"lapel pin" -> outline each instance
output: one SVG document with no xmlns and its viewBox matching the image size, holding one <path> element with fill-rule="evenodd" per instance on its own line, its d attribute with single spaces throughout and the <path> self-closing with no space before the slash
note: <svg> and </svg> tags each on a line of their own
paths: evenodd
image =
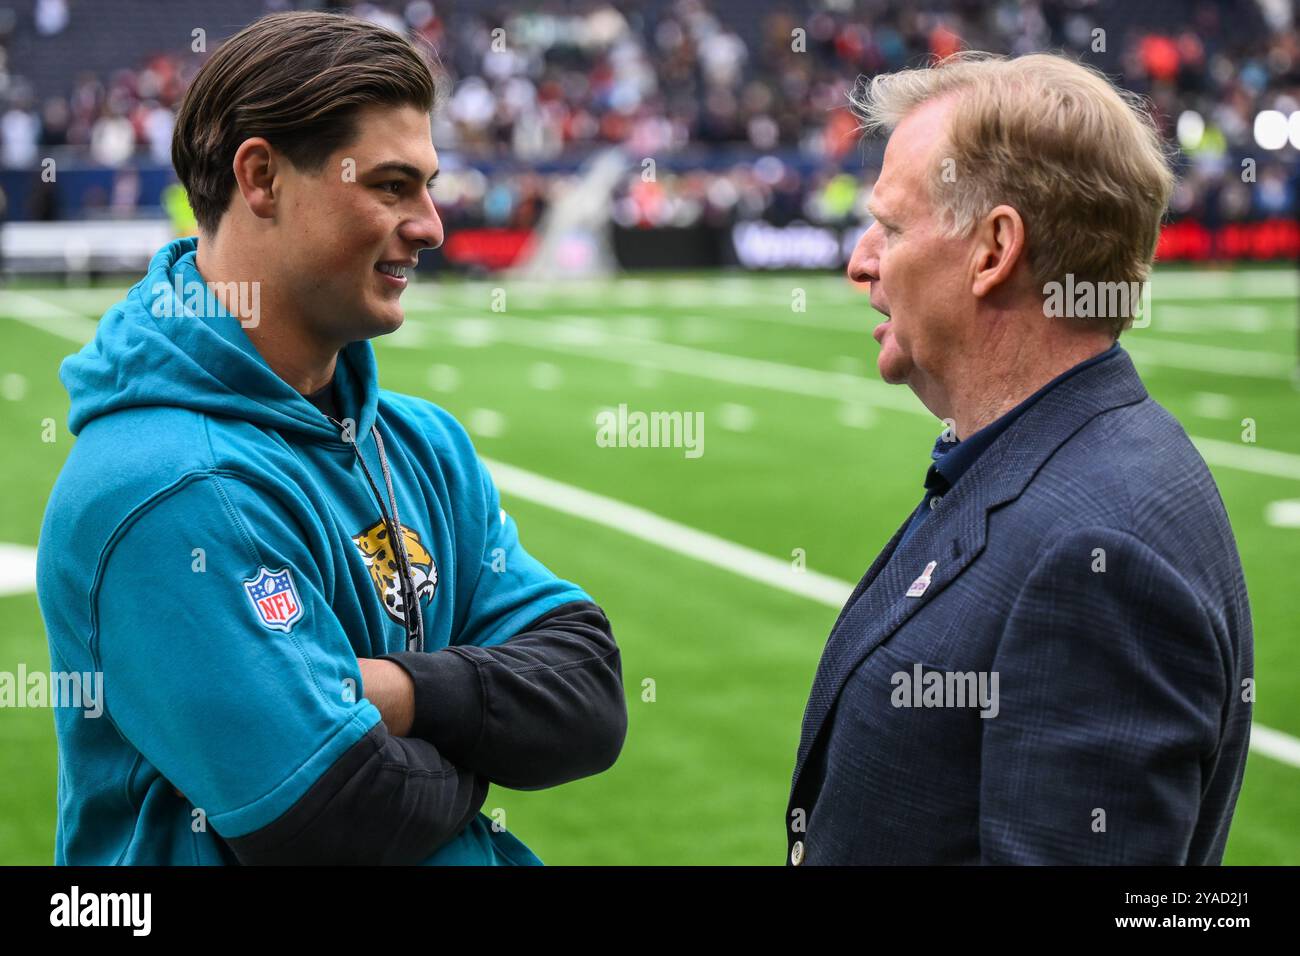
<svg viewBox="0 0 1300 956">
<path fill-rule="evenodd" d="M 937 565 L 937 561 L 930 561 L 921 574 L 916 580 L 912 582 L 906 593 L 906 597 L 910 598 L 914 598 L 922 596 L 928 588 L 931 582 L 931 576 Z"/>
</svg>

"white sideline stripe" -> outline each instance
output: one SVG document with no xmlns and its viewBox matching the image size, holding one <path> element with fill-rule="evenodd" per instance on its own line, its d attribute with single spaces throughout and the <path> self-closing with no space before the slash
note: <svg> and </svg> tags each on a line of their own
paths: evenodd
<svg viewBox="0 0 1300 956">
<path fill-rule="evenodd" d="M 1292 766 L 1300 767 L 1300 740 L 1285 733 L 1253 722 L 1251 730 L 1250 743 L 1251 750 Z"/>
<path fill-rule="evenodd" d="M 1237 443 L 1194 436 L 1188 436 L 1208 464 L 1224 468 L 1231 468 L 1256 474 L 1295 480 L 1300 480 L 1300 455 L 1256 447 L 1245 443 Z"/>
<path fill-rule="evenodd" d="M 94 338 L 99 322 L 87 318 L 81 313 L 47 301 L 39 297 L 19 292 L 5 291 L 0 293 L 0 314 L 36 328 L 80 344 L 85 344 Z"/>
<path fill-rule="evenodd" d="M 636 319 L 733 321 L 758 322 L 827 332 L 860 335 L 870 332 L 883 317 L 870 309 L 866 294 L 855 293 L 853 298 L 814 299 L 803 313 L 791 311 L 789 298 L 767 297 L 740 304 L 719 301 L 717 289 L 709 291 L 710 300 L 702 301 L 703 293 L 690 292 L 684 301 L 675 301 L 672 295 L 621 301 L 609 297 L 593 298 L 587 289 L 580 295 L 562 297 L 563 290 L 551 290 L 549 294 L 526 297 L 526 307 L 517 308 L 521 295 L 512 300 L 511 314 L 535 314 L 543 307 L 548 312 L 558 302 L 574 307 L 613 307 L 621 311 L 595 316 L 603 321 L 618 322 Z M 1221 333 L 1227 331 L 1258 333 L 1277 329 L 1292 330 L 1294 321 L 1285 319 L 1276 324 L 1269 310 L 1261 306 L 1235 305 L 1230 314 L 1201 299 L 1184 306 L 1153 306 L 1155 316 L 1150 329 L 1129 331 L 1129 341 L 1158 337 L 1164 332 Z M 433 312 L 482 310 L 485 303 L 476 296 L 457 303 L 454 298 L 408 289 L 402 300 L 409 310 Z M 703 316 L 696 312 L 704 303 L 715 310 L 721 305 L 733 314 Z M 853 316 L 825 315 L 824 307 L 840 308 L 857 307 Z M 653 306 L 665 310 L 657 315 L 622 311 L 630 307 L 644 309 Z M 1242 351 L 1245 355 L 1264 354 L 1266 361 L 1278 359 L 1276 353 Z M 1197 362 L 1202 356 L 1195 356 L 1187 361 Z M 1202 370 L 1199 362 L 1192 370 Z"/>
<path fill-rule="evenodd" d="M 1266 298 L 1292 298 L 1300 296 L 1300 274 L 1286 267 L 1275 269 L 1236 269 L 1223 272 L 1170 270 L 1156 270 L 1152 276 L 1152 292 L 1157 304 L 1162 300 L 1199 300 L 1209 298 L 1231 299 L 1236 301 Z"/>
<path fill-rule="evenodd" d="M 895 395 L 893 386 L 847 374 L 828 372 L 646 340 L 620 337 L 582 328 L 583 339 L 590 344 L 628 344 L 638 349 L 637 359 L 604 352 L 593 357 L 641 368 L 647 366 L 722 382 L 840 401 L 854 399 L 873 406 L 933 417 L 919 403 L 904 395 Z M 1189 435 L 1209 465 L 1257 474 L 1300 481 L 1300 455 Z M 84 345 L 93 338 L 97 323 L 66 309 L 25 293 L 4 292 L 0 294 L 0 312 L 34 327 Z M 592 357 L 591 349 L 538 340 L 537 336 L 525 333 L 510 338 L 515 344 Z M 410 323 L 409 336 L 421 345 L 432 330 L 427 324 Z M 509 321 L 553 333 L 556 327 L 533 320 L 514 319 Z M 664 358 L 656 361 L 650 354 L 652 347 L 667 351 Z"/>
<path fill-rule="evenodd" d="M 651 367 L 737 385 L 839 401 L 861 400 L 882 408 L 915 413 L 934 419 L 909 393 L 905 395 L 883 382 L 843 373 L 831 372 L 651 340 L 611 334 L 598 327 L 558 324 L 559 316 L 556 323 L 525 319 L 464 319 L 459 321 L 495 327 L 503 339 L 522 346 L 596 358 L 620 364 Z M 456 325 L 439 322 L 430 331 L 455 337 Z M 608 346 L 626 346 L 627 355 L 608 352 Z"/>
<path fill-rule="evenodd" d="M 1295 372 L 1295 363 L 1289 357 L 1260 351 L 1226 349 L 1213 346 L 1167 341 L 1156 343 L 1134 342 L 1131 335 L 1125 347 L 1139 363 L 1230 376 L 1288 380 Z M 0 313 L 32 326 L 83 344 L 94 337 L 97 322 L 87 318 L 80 312 L 55 303 L 44 297 L 18 292 L 0 292 Z M 740 317 L 746 321 L 762 321 L 796 327 L 843 331 L 867 331 L 873 324 L 868 317 L 863 323 L 826 323 L 803 314 L 775 312 L 748 313 Z M 418 349 L 424 345 L 418 334 L 412 334 L 408 324 L 407 334 L 388 340 L 385 344 L 399 348 Z M 757 372 L 778 367 L 786 369 L 797 368 L 759 360 L 725 356 L 733 361 L 757 363 L 750 367 Z M 590 322 L 603 322 L 599 317 L 555 315 L 554 319 L 580 319 Z M 685 349 L 690 347 L 658 342 L 663 349 Z M 513 319 L 517 322 L 547 323 L 531 319 Z M 882 384 L 857 379 L 868 387 Z M 703 354 L 724 358 L 720 352 Z M 507 321 L 493 316 L 489 322 Z M 809 394 L 805 387 L 797 390 L 802 394 Z M 891 402 L 888 407 L 901 407 Z M 687 316 L 696 320 L 702 316 Z"/>
<path fill-rule="evenodd" d="M 1294 315 L 1277 315 L 1274 310 L 1263 306 L 1234 304 L 1229 311 L 1220 304 L 1211 300 L 1175 305 L 1153 305 L 1151 327 L 1159 331 L 1170 331 L 1182 333 L 1220 333 L 1227 331 L 1258 333 L 1280 330 L 1294 331 L 1295 325 Z"/>
<path fill-rule="evenodd" d="M 498 281 L 453 283 L 419 282 L 409 287 L 404 297 L 409 301 L 413 292 L 431 308 L 487 308 L 493 288 L 505 289 L 508 299 L 522 298 L 532 305 L 582 301 L 623 308 L 644 308 L 656 305 L 697 307 L 702 303 L 742 307 L 789 307 L 791 288 L 806 288 L 810 300 L 829 305 L 866 301 L 866 296 L 850 285 L 846 277 L 787 273 L 772 275 L 755 272 L 734 276 L 695 278 L 674 275 L 667 290 L 651 280 L 627 278 L 593 280 L 560 278 L 546 282 L 505 279 Z M 1230 300 L 1235 303 L 1300 297 L 1300 276 L 1285 267 L 1276 269 L 1235 269 L 1227 272 L 1155 271 L 1151 282 L 1157 317 L 1161 302 L 1198 303 L 1208 299 Z M 1226 315 L 1225 324 L 1230 328 L 1232 316 Z"/>
<path fill-rule="evenodd" d="M 1273 527 L 1284 528 L 1300 528 L 1300 500 L 1292 499 L 1269 502 L 1266 508 L 1265 517 L 1266 523 Z"/>
<path fill-rule="evenodd" d="M 839 610 L 855 587 L 848 582 L 808 570 L 798 573 L 786 562 L 629 505 L 490 459 L 484 459 L 500 489 L 546 507 L 618 530 L 674 552 Z M 93 339 L 97 323 L 46 301 L 20 293 L 0 292 L 0 306 L 14 319 L 82 344 Z M 1300 456 L 1225 442 L 1192 437 L 1209 464 L 1300 480 Z M 0 595 L 26 593 L 35 590 L 35 549 L 17 545 L 0 545 Z M 1256 723 L 1252 727 L 1250 749 L 1278 761 L 1300 769 L 1300 739 Z M 775 363 L 760 363 L 784 369 L 796 368 Z M 1253 457 L 1258 463 L 1252 468 L 1243 459 Z M 17 302 L 26 302 L 24 309 L 14 308 Z M 675 346 L 687 353 L 701 351 Z"/>
<path fill-rule="evenodd" d="M 1221 348 L 1216 346 L 1163 340 L 1158 342 L 1140 341 L 1134 342 L 1130 334 L 1130 340 L 1123 343 L 1136 362 L 1221 375 L 1275 379 L 1289 379 L 1296 370 L 1296 359 L 1272 352 Z"/>
<path fill-rule="evenodd" d="M 676 522 L 640 508 L 488 458 L 482 458 L 501 491 L 561 513 L 607 527 L 692 559 L 839 610 L 855 588 L 851 583 L 809 570 L 796 573 L 790 563 Z M 1252 725 L 1250 749 L 1300 769 L 1300 739 L 1256 723 Z"/>
<path fill-rule="evenodd" d="M 1240 306 L 1231 318 L 1212 314 L 1199 323 L 1184 319 L 1168 322 L 1165 317 L 1173 308 L 1158 313 L 1150 328 L 1129 331 L 1123 343 L 1126 349 L 1146 363 L 1190 370 L 1250 377 L 1289 378 L 1296 368 L 1296 360 L 1287 355 L 1256 349 L 1233 349 L 1180 341 L 1163 337 L 1164 332 L 1221 332 L 1226 331 L 1259 332 L 1273 329 L 1268 310 L 1258 307 Z M 814 311 L 796 313 L 778 304 L 766 309 L 750 309 L 723 318 L 695 313 L 666 316 L 679 321 L 759 322 L 794 328 L 859 335 L 870 334 L 883 317 L 868 309 L 853 317 L 824 316 Z M 609 323 L 618 323 L 633 320 L 664 320 L 663 315 L 616 313 L 597 317 Z M 1178 310 L 1184 315 L 1194 315 L 1198 310 L 1186 308 Z M 1288 322 L 1277 327 L 1290 331 L 1293 326 Z"/>
<path fill-rule="evenodd" d="M 484 458 L 499 488 L 510 494 L 560 512 L 617 530 L 684 556 L 839 610 L 853 591 L 854 584 L 806 569 L 798 573 L 785 561 L 667 519 L 646 510 L 502 463 Z M 0 305 L 12 318 L 82 344 L 93 339 L 97 323 L 46 301 L 20 293 L 0 292 Z M 1224 466 L 1300 479 L 1300 456 L 1205 439 L 1192 438 L 1209 462 L 1212 455 Z M 35 591 L 36 550 L 25 546 L 0 544 L 0 596 Z M 1250 749 L 1300 769 L 1300 739 L 1256 723 L 1252 726 Z M 1275 470 L 1245 469 L 1239 458 L 1249 452 Z M 17 302 L 26 302 L 24 309 L 14 308 Z M 785 369 L 777 363 L 762 363 Z"/>
<path fill-rule="evenodd" d="M 841 276 L 747 273 L 740 275 L 702 278 L 675 276 L 667 289 L 643 279 L 571 280 L 528 282 L 516 280 L 481 282 L 413 281 L 403 300 L 413 307 L 439 311 L 488 308 L 493 288 L 504 288 L 511 299 L 522 298 L 532 306 L 576 301 L 620 308 L 674 307 L 697 308 L 703 303 L 737 309 L 789 309 L 791 288 L 805 288 L 814 307 L 865 303 L 867 297 Z M 1300 298 L 1300 276 L 1288 269 L 1236 269 L 1220 273 L 1157 269 L 1151 280 L 1156 309 L 1156 325 L 1162 325 L 1158 314 L 1162 303 L 1181 303 L 1200 311 L 1211 300 L 1229 300 L 1236 305 L 1213 319 L 1213 328 L 1258 331 L 1262 326 L 1257 315 L 1235 321 L 1242 302 Z M 36 294 L 54 306 L 101 313 L 124 294 L 126 289 L 106 288 L 41 288 Z M 1170 311 L 1181 316 L 1188 311 L 1172 305 Z"/>
<path fill-rule="evenodd" d="M 496 320 L 472 319 L 464 321 L 496 323 L 504 340 L 523 347 L 555 351 L 637 367 L 649 367 L 730 384 L 851 403 L 859 402 L 877 407 L 921 415 L 937 423 L 932 414 L 908 391 L 858 376 L 735 356 L 679 345 L 619 336 L 586 327 L 560 326 L 526 319 Z M 1209 465 L 1255 474 L 1300 481 L 1300 455 L 1220 440 L 1189 436 Z M 443 322 L 428 330 L 451 333 Z M 627 354 L 619 354 L 608 346 L 627 346 Z"/>
<path fill-rule="evenodd" d="M 36 589 L 36 549 L 21 545 L 0 543 L 0 597 L 31 592 Z"/>
<path fill-rule="evenodd" d="M 498 486 L 504 492 L 566 514 L 621 531 L 670 551 L 837 609 L 844 605 L 854 585 L 811 570 L 796 572 L 791 563 L 678 523 L 635 506 L 574 487 L 498 461 L 483 458 Z"/>
</svg>

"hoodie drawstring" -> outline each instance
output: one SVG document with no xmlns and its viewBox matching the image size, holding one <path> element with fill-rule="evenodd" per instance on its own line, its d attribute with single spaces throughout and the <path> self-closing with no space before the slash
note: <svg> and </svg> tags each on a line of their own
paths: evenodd
<svg viewBox="0 0 1300 956">
<path fill-rule="evenodd" d="M 372 426 L 371 432 L 375 440 L 382 472 L 387 490 L 392 513 L 391 518 L 376 484 L 355 441 L 350 442 L 381 511 L 381 517 L 388 529 L 390 540 L 397 562 L 402 591 L 404 612 L 403 621 L 407 637 L 407 651 L 420 651 L 424 650 L 424 629 L 422 613 L 401 526 L 388 463 L 382 439 L 376 426 Z M 341 429 L 341 423 L 335 422 Z"/>
<path fill-rule="evenodd" d="M 381 467 L 392 510 L 393 522 L 397 529 L 397 547 L 400 554 L 400 562 L 405 571 L 405 586 L 410 592 L 410 607 L 414 608 L 416 626 L 414 630 L 415 645 L 412 650 L 424 650 L 424 631 L 422 614 L 408 552 L 406 548 L 390 474 L 389 466 L 381 436 L 376 426 L 372 426 L 372 434 L 375 440 Z M 408 612 L 405 616 L 409 624 L 410 615 Z"/>
</svg>

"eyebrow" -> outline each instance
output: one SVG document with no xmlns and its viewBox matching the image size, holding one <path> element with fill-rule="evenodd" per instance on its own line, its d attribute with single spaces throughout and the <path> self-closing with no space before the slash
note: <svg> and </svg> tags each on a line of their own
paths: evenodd
<svg viewBox="0 0 1300 956">
<path fill-rule="evenodd" d="M 371 174 L 382 172 L 394 172 L 414 181 L 419 181 L 423 178 L 419 168 L 411 164 L 400 161 L 393 160 L 379 163 L 370 170 Z M 440 170 L 436 169 L 428 178 L 427 183 L 431 184 L 438 178 Z"/>
<path fill-rule="evenodd" d="M 868 199 L 866 206 L 867 212 L 876 220 L 888 224 L 892 224 L 892 220 L 887 217 L 880 214 L 872 199 Z"/>
</svg>

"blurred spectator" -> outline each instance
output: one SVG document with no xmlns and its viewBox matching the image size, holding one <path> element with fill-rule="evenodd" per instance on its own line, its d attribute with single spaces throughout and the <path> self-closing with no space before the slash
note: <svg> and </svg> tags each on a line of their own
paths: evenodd
<svg viewBox="0 0 1300 956">
<path fill-rule="evenodd" d="M 1253 34 L 1231 29 L 1244 13 L 1227 0 L 1193 0 L 1176 28 L 1155 29 L 1139 4 L 1125 10 L 1122 29 L 1100 30 L 1099 0 L 931 0 L 922 7 L 894 0 L 816 0 L 794 7 L 781 0 L 714 6 L 712 0 L 668 0 L 651 8 L 602 0 L 554 0 L 527 11 L 511 3 L 455 4 L 430 0 L 264 0 L 266 12 L 298 7 L 340 9 L 409 35 L 428 47 L 446 73 L 448 94 L 434 122 L 434 137 L 448 167 L 436 194 L 452 223 L 530 225 L 571 181 L 571 173 L 593 150 L 617 145 L 628 153 L 635 171 L 645 157 L 660 164 L 657 182 L 629 181 L 616 198 L 618 221 L 646 225 L 754 218 L 840 223 L 860 215 L 871 170 L 845 95 L 859 76 L 894 70 L 967 47 L 1016 54 L 1054 48 L 1102 65 L 1148 101 L 1162 132 L 1179 151 L 1184 177 L 1173 210 L 1216 217 L 1281 215 L 1293 204 L 1300 119 L 1292 120 L 1291 143 L 1269 152 L 1255 142 L 1255 117 L 1264 109 L 1300 116 L 1300 31 L 1288 3 L 1268 2 Z M 66 89 L 31 89 L 11 72 L 4 44 L 20 28 L 48 37 L 96 29 L 91 19 L 71 15 L 66 0 L 32 0 L 31 24 L 0 10 L 0 159 L 8 168 L 31 169 L 53 151 L 113 169 L 169 165 L 174 109 L 205 55 L 179 44 L 107 75 L 78 73 Z M 126 175 L 98 194 L 98 203 L 120 209 L 140 184 Z M 1244 156 L 1259 160 L 1256 180 L 1244 181 L 1239 163 Z"/>
<path fill-rule="evenodd" d="M 114 167 L 120 165 L 133 155 L 135 140 L 135 130 L 129 119 L 125 117 L 125 106 L 120 98 L 114 97 L 107 106 L 104 113 L 95 120 L 91 131 L 90 150 L 92 158 L 97 164 Z"/>
<path fill-rule="evenodd" d="M 32 168 L 38 163 L 38 143 L 41 125 L 37 116 L 30 108 L 29 101 L 25 93 L 13 97 L 10 105 L 0 120 L 0 137 L 3 141 L 2 150 L 4 165 L 11 168 Z"/>
</svg>

